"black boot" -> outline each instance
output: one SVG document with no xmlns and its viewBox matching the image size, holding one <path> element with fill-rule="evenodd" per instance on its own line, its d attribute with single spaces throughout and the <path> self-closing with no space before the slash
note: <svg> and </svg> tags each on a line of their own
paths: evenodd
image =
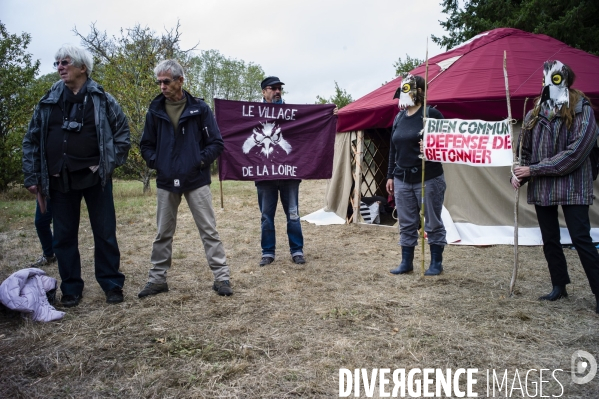
<svg viewBox="0 0 599 399">
<path fill-rule="evenodd" d="M 568 296 L 565 285 L 560 285 L 558 286 L 553 286 L 553 289 L 549 294 L 539 297 L 539 300 L 555 301 L 562 298 L 567 298 Z"/>
<path fill-rule="evenodd" d="M 390 270 L 390 273 L 395 274 L 401 274 L 408 273 L 413 271 L 413 265 L 414 253 L 415 247 L 408 247 L 402 246 L 402 260 L 400 264 L 397 268 Z"/>
<path fill-rule="evenodd" d="M 425 273 L 426 276 L 433 276 L 441 274 L 443 270 L 442 263 L 444 246 L 440 245 L 432 244 L 430 246 L 431 258 L 431 262 L 428 269 Z"/>
</svg>

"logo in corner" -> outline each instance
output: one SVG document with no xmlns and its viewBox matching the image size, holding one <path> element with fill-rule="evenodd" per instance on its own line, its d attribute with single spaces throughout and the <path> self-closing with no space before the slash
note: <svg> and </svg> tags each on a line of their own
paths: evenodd
<svg viewBox="0 0 599 399">
<path fill-rule="evenodd" d="M 577 384 L 585 384 L 591 381 L 595 376 L 597 372 L 597 364 L 596 360 L 592 354 L 582 350 L 578 350 L 572 354 L 571 361 L 571 373 L 572 381 Z"/>
<path fill-rule="evenodd" d="M 281 128 L 274 122 L 261 122 L 260 125 L 254 128 L 251 135 L 246 139 L 242 147 L 243 153 L 248 154 L 253 148 L 258 147 L 259 150 L 258 155 L 262 155 L 268 158 L 272 155 L 276 148 L 279 147 L 287 154 L 291 153 L 292 147 L 289 142 L 283 138 Z"/>
</svg>

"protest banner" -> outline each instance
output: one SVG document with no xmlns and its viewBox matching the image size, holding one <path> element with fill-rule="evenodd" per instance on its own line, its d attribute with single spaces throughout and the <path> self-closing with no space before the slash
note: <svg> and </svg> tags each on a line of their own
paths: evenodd
<svg viewBox="0 0 599 399">
<path fill-rule="evenodd" d="M 427 118 L 425 122 L 423 147 L 426 160 L 447 163 L 464 164 L 481 167 L 488 167 L 511 166 L 512 162 L 512 152 L 511 137 L 508 118 L 502 121 L 490 122 L 479 120 L 441 119 Z"/>
<path fill-rule="evenodd" d="M 334 104 L 314 105 L 280 104 L 236 101 L 215 99 L 215 109 L 216 119 L 222 135 L 225 147 L 219 161 L 219 180 L 244 180 L 307 179 L 326 179 L 331 177 L 337 116 L 333 115 Z"/>
</svg>

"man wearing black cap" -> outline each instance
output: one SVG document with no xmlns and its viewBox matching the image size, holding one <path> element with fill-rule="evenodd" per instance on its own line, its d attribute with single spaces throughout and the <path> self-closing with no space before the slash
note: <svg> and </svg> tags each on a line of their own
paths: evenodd
<svg viewBox="0 0 599 399">
<path fill-rule="evenodd" d="M 262 257 L 258 265 L 264 266 L 273 262 L 275 258 L 276 236 L 275 232 L 274 219 L 278 201 L 279 193 L 287 221 L 287 232 L 292 260 L 297 264 L 304 264 L 305 260 L 303 252 L 303 237 L 298 208 L 299 186 L 301 180 L 293 179 L 255 181 L 261 215 L 261 237 Z M 264 103 L 283 104 L 282 93 L 282 82 L 276 76 L 269 76 L 261 82 Z"/>
</svg>

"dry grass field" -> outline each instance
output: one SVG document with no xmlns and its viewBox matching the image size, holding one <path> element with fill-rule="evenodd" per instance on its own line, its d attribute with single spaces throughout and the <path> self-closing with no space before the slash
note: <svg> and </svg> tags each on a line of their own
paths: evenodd
<svg viewBox="0 0 599 399">
<path fill-rule="evenodd" d="M 85 285 L 84 297 L 79 307 L 67 309 L 64 320 L 45 324 L 32 322 L 6 311 L 0 312 L 0 398 L 330 398 L 339 397 L 339 369 L 378 369 L 451 368 L 478 368 L 477 397 L 486 397 L 486 370 L 508 374 L 508 397 L 599 398 L 599 376 L 585 386 L 571 382 L 571 354 L 582 349 L 599 358 L 599 316 L 594 311 L 595 301 L 575 251 L 566 250 L 571 273 L 570 299 L 541 304 L 536 298 L 550 289 L 550 282 L 541 247 L 520 247 L 521 270 L 515 298 L 506 297 L 513 264 L 513 248 L 508 246 L 479 247 L 449 246 L 445 252 L 445 272 L 439 277 L 423 278 L 417 273 L 398 277 L 387 273 L 400 259 L 397 233 L 387 229 L 343 225 L 317 226 L 303 222 L 307 265 L 297 266 L 289 258 L 282 208 L 277 214 L 278 257 L 273 264 L 262 268 L 257 265 L 260 257 L 260 218 L 253 182 L 225 182 L 225 209 L 221 211 L 218 183 L 212 185 L 219 232 L 228 253 L 234 296 L 221 298 L 211 290 L 212 280 L 198 234 L 185 201 L 180 208 L 179 221 L 174 243 L 174 265 L 169 274 L 170 292 L 141 300 L 136 295 L 146 282 L 152 241 L 155 234 L 155 195 L 143 196 L 140 183 L 116 182 L 115 189 L 119 243 L 122 256 L 121 270 L 126 274 L 125 302 L 109 306 L 93 275 L 93 242 L 88 220 L 83 216 L 79 235 Z M 33 224 L 34 199 L 15 192 L 0 197 L 0 281 L 32 261 L 41 253 Z M 300 210 L 303 215 L 321 208 L 326 181 L 304 181 L 300 190 Z M 545 372 L 542 395 L 533 388 L 539 385 L 539 372 L 531 372 L 526 382 L 525 375 L 529 369 L 550 369 L 557 378 Z M 45 268 L 48 274 L 59 279 L 56 265 Z M 359 395 L 366 397 L 363 385 Z"/>
</svg>

